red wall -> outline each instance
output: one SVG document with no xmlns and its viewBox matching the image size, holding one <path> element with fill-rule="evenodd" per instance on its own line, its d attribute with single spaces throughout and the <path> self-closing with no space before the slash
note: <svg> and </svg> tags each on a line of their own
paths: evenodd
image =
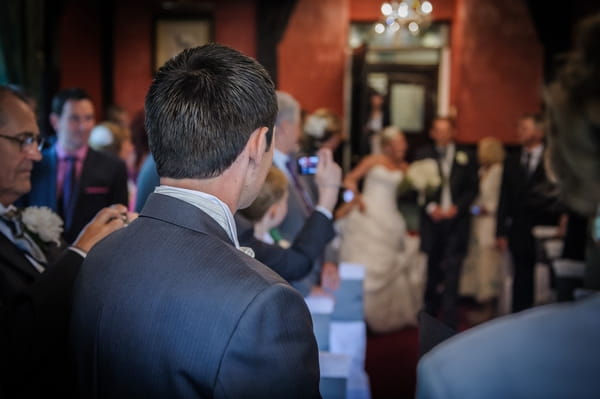
<svg viewBox="0 0 600 399">
<path fill-rule="evenodd" d="M 118 2 L 116 10 L 114 36 L 114 102 L 127 109 L 132 119 L 143 107 L 145 94 L 151 82 L 154 63 L 152 55 L 152 10 L 146 6 L 145 0 L 133 0 L 124 2 Z"/>
<path fill-rule="evenodd" d="M 225 1 L 221 0 L 216 2 L 215 17 L 215 38 L 216 42 L 233 47 L 249 56 L 256 57 L 256 11 L 255 0 L 231 0 Z"/>
<path fill-rule="evenodd" d="M 520 114 L 539 110 L 542 73 L 542 50 L 523 2 L 500 2 L 493 0 L 434 0 L 434 19 L 448 20 L 451 24 L 452 65 L 451 70 L 451 104 L 457 112 L 458 137 L 461 141 L 474 142 L 485 136 L 492 135 L 511 143 L 515 141 L 514 124 Z M 328 107 L 341 116 L 343 111 L 343 91 L 348 25 L 350 21 L 373 21 L 379 18 L 381 0 L 298 0 L 278 50 L 279 88 L 294 95 L 308 112 L 320 107 Z M 143 108 L 143 100 L 152 77 L 152 11 L 145 0 L 117 1 L 114 37 L 114 89 L 115 101 L 125 107 L 132 116 Z M 82 2 L 70 1 L 60 24 L 61 87 L 80 86 L 88 90 L 97 104 L 102 104 L 101 91 L 100 27 L 96 13 Z M 215 0 L 215 41 L 232 46 L 251 56 L 256 55 L 255 0 Z"/>
<path fill-rule="evenodd" d="M 71 0 L 65 8 L 65 12 L 60 20 L 59 29 L 60 42 L 59 43 L 60 71 L 59 88 L 80 87 L 87 91 L 96 105 L 97 118 L 102 118 L 100 106 L 103 102 L 101 84 L 101 52 L 100 27 L 96 9 L 87 3 Z"/>
<path fill-rule="evenodd" d="M 452 103 L 456 106 L 459 137 L 462 141 L 473 142 L 485 136 L 494 136 L 510 143 L 516 143 L 515 124 L 520 115 L 529 112 L 540 111 L 543 67 L 543 52 L 524 2 L 501 2 L 493 0 L 458 0 L 459 11 L 455 24 L 455 31 L 453 35 Z"/>
<path fill-rule="evenodd" d="M 154 11 L 147 0 L 128 0 L 116 2 L 114 34 L 114 71 L 114 101 L 128 110 L 132 117 L 143 109 L 144 98 L 152 79 L 153 69 L 153 29 Z M 101 90 L 101 53 L 100 28 L 97 11 L 87 6 L 81 6 L 82 2 L 70 1 L 67 5 L 60 24 L 60 48 L 61 70 L 60 87 L 79 86 L 88 90 L 96 105 L 99 121 L 102 116 L 100 107 L 103 102 Z M 215 26 L 215 41 L 235 48 L 251 56 L 256 55 L 255 0 L 221 0 L 215 2 L 214 16 Z"/>
<path fill-rule="evenodd" d="M 343 83 L 345 59 L 345 50 L 348 36 L 349 4 L 347 0 L 299 0 L 290 19 L 289 24 L 278 48 L 278 59 L 279 89 L 291 93 L 300 103 L 302 108 L 310 112 L 321 107 L 326 107 L 341 116 L 343 112 Z"/>
</svg>

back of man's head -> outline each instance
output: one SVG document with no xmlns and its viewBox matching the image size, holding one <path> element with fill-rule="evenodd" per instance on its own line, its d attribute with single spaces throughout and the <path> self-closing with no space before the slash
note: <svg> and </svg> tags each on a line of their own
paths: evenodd
<svg viewBox="0 0 600 399">
<path fill-rule="evenodd" d="M 64 106 L 67 101 L 77 101 L 86 99 L 91 101 L 91 97 L 89 95 L 86 91 L 80 88 L 68 88 L 60 91 L 53 97 L 51 105 L 51 113 L 55 114 L 59 116 L 63 113 Z"/>
<path fill-rule="evenodd" d="M 269 127 L 267 139 L 270 147 L 277 110 L 274 85 L 265 69 L 254 60 L 231 48 L 216 44 L 210 44 L 185 50 L 159 69 L 146 97 L 145 106 L 145 125 L 148 135 L 150 147 L 157 165 L 159 176 L 178 179 L 189 178 L 208 178 L 218 176 L 232 164 L 244 148 L 252 132 L 261 127 Z"/>
</svg>

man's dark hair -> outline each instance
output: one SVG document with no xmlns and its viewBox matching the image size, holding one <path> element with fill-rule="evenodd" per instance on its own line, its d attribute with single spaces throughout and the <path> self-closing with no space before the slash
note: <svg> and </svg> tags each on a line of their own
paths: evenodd
<svg viewBox="0 0 600 399">
<path fill-rule="evenodd" d="M 68 88 L 60 91 L 53 97 L 51 105 L 51 112 L 59 116 L 62 114 L 64 107 L 65 103 L 70 100 L 77 101 L 87 99 L 91 101 L 91 97 L 89 95 L 86 91 L 80 88 Z"/>
<path fill-rule="evenodd" d="M 204 46 L 187 49 L 167 62 L 156 74 L 145 100 L 145 125 L 149 140 L 150 148 L 156 162 L 159 176 L 174 178 L 208 178 L 218 176 L 232 164 L 244 148 L 252 132 L 261 127 L 269 128 L 267 135 L 267 149 L 271 144 L 274 125 L 277 113 L 277 102 L 273 83 L 265 69 L 256 61 L 231 48 L 216 44 L 209 44 Z"/>
</svg>

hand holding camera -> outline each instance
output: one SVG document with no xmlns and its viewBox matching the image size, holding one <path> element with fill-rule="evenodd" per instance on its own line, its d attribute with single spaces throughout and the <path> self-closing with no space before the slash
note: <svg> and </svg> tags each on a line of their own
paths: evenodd
<svg viewBox="0 0 600 399">
<path fill-rule="evenodd" d="M 315 179 L 318 187 L 319 194 L 318 205 L 322 206 L 332 212 L 338 200 L 339 190 L 341 186 L 342 171 L 340 166 L 333 160 L 333 156 L 331 150 L 322 148 L 318 153 L 319 161 L 316 167 Z"/>
</svg>

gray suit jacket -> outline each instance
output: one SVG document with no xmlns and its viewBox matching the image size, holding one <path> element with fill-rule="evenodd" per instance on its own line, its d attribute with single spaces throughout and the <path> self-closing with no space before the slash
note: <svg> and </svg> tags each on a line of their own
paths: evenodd
<svg viewBox="0 0 600 399">
<path fill-rule="evenodd" d="M 577 303 L 556 304 L 532 309 L 492 321 L 462 333 L 442 343 L 422 358 L 418 367 L 418 380 L 417 395 L 418 399 L 441 398 L 453 399 L 486 398 L 597 398 L 600 391 L 600 380 L 597 375 L 600 362 L 600 347 L 597 340 L 600 335 L 600 294 Z"/>
<path fill-rule="evenodd" d="M 197 208 L 180 200 L 158 194 L 151 194 L 139 218 L 126 228 L 111 235 L 92 250 L 86 259 L 76 284 L 71 331 L 81 397 L 209 398 L 272 397 L 300 398 L 319 397 L 319 376 L 318 353 L 309 312 L 301 296 L 270 269 L 235 248 L 224 231 L 213 219 Z"/>
</svg>

